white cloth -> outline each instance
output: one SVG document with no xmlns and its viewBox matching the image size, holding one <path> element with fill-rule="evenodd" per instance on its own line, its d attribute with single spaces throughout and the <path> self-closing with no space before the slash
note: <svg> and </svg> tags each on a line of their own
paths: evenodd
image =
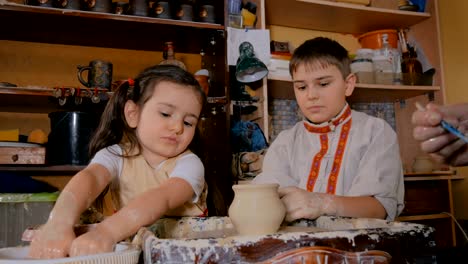
<svg viewBox="0 0 468 264">
<path fill-rule="evenodd" d="M 197 202 L 203 190 L 205 184 L 204 175 L 204 167 L 199 157 L 192 153 L 182 156 L 177 162 L 172 172 L 168 177 L 175 177 L 184 179 L 190 184 L 194 192 L 192 200 L 193 204 Z M 96 154 L 89 164 L 96 163 L 102 165 L 107 169 L 113 178 L 121 175 L 123 167 L 123 157 L 118 155 L 122 155 L 122 148 L 116 144 L 100 150 Z M 165 161 L 163 161 L 154 169 L 157 170 L 163 165 Z"/>
<path fill-rule="evenodd" d="M 352 123 L 339 173 L 335 194 L 346 196 L 373 196 L 382 204 L 386 211 L 388 220 L 392 220 L 402 212 L 404 205 L 404 183 L 402 166 L 396 134 L 390 126 L 382 119 L 370 116 L 362 112 L 352 111 Z M 290 129 L 281 132 L 268 149 L 264 161 L 262 171 L 252 182 L 257 183 L 278 183 L 281 187 L 294 186 L 306 189 L 313 158 L 321 150 L 320 134 L 308 132 L 304 126 L 305 121 L 301 121 Z M 325 193 L 341 131 L 345 122 L 341 122 L 332 132 L 327 133 L 329 148 L 321 163 L 318 177 L 313 191 Z"/>
</svg>

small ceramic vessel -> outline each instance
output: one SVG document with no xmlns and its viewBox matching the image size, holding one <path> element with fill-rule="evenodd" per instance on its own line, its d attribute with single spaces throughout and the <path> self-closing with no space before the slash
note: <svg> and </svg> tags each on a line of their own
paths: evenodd
<svg viewBox="0 0 468 264">
<path fill-rule="evenodd" d="M 430 157 L 428 156 L 419 156 L 417 157 L 416 157 L 412 165 L 413 172 L 418 173 L 429 173 L 433 171 L 434 167 L 434 165 Z"/>
<path fill-rule="evenodd" d="M 278 192 L 279 184 L 244 184 L 240 185 L 234 185 L 233 188 L 235 194 L 234 199 L 229 209 L 229 216 L 235 228 L 240 235 L 261 235 L 275 233 L 279 228 L 285 216 L 286 210 L 282 201 L 280 200 Z"/>
</svg>

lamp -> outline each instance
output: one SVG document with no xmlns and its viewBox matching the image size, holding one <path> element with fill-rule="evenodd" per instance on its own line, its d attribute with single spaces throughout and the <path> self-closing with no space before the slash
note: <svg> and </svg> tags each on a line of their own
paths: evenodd
<svg viewBox="0 0 468 264">
<path fill-rule="evenodd" d="M 245 83 L 250 83 L 255 82 L 264 78 L 268 74 L 268 70 L 265 64 L 257 58 L 255 57 L 253 45 L 249 42 L 242 42 L 239 46 L 239 57 L 236 64 L 236 78 L 238 82 Z"/>
</svg>

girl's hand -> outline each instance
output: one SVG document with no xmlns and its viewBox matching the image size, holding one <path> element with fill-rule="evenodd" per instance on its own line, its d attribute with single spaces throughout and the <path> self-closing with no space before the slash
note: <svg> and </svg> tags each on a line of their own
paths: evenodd
<svg viewBox="0 0 468 264">
<path fill-rule="evenodd" d="M 38 230 L 36 234 L 33 238 L 30 247 L 29 253 L 29 257 L 34 258 L 46 259 L 67 257 L 73 240 L 75 239 L 75 235 L 74 231 L 72 227 L 64 226 L 52 223 L 47 223 Z"/>
<path fill-rule="evenodd" d="M 332 195 L 328 194 L 308 192 L 309 191 L 296 187 L 286 187 L 279 189 L 279 194 L 286 208 L 286 216 L 285 220 L 288 222 L 303 218 L 310 219 L 315 219 L 322 215 L 332 215 L 336 213 L 333 212 L 334 204 Z"/>
<path fill-rule="evenodd" d="M 94 228 L 84 234 L 75 239 L 71 245 L 70 252 L 70 257 L 95 254 L 101 253 L 112 252 L 116 243 L 119 242 L 113 239 L 112 232 L 105 227 L 99 224 Z"/>
</svg>

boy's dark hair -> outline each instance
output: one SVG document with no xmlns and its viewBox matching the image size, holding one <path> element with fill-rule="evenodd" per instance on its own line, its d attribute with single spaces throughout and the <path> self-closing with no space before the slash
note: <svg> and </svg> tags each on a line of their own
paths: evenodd
<svg viewBox="0 0 468 264">
<path fill-rule="evenodd" d="M 295 50 L 290 61 L 289 68 L 291 77 L 300 65 L 318 66 L 324 68 L 332 65 L 337 66 L 345 79 L 350 73 L 350 60 L 348 56 L 348 51 L 344 47 L 334 40 L 324 37 L 318 37 L 306 41 Z"/>
<path fill-rule="evenodd" d="M 119 144 L 123 142 L 130 144 L 130 150 L 138 149 L 135 155 L 140 154 L 140 146 L 136 136 L 135 129 L 130 127 L 126 121 L 124 111 L 125 104 L 129 99 L 142 108 L 146 102 L 150 99 L 154 92 L 155 87 L 161 82 L 165 81 L 183 85 L 194 90 L 199 96 L 200 104 L 204 107 L 206 100 L 206 96 L 199 84 L 192 74 L 176 66 L 170 65 L 157 65 L 144 69 L 134 80 L 134 85 L 132 89 L 128 81 L 119 86 L 110 99 L 103 112 L 100 123 L 94 135 L 91 140 L 89 148 L 91 158 L 100 150 L 104 148 L 115 144 Z"/>
</svg>

